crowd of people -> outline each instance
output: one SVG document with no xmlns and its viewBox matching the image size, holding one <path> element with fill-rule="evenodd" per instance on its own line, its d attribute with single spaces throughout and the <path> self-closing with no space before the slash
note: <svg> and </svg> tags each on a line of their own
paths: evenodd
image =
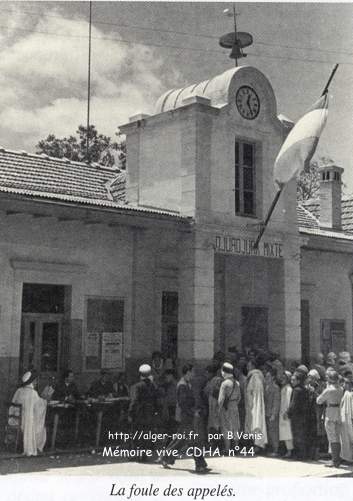
<svg viewBox="0 0 353 501">
<path fill-rule="evenodd" d="M 95 398 L 114 395 L 131 397 L 126 414 L 126 421 L 131 430 L 146 432 L 130 446 L 141 449 L 155 446 L 146 437 L 149 431 L 164 432 L 167 439 L 161 444 L 166 453 L 160 460 L 165 468 L 171 465 L 177 456 L 167 453 L 174 450 L 181 452 L 187 445 L 217 448 L 224 454 L 239 447 L 253 447 L 256 453 L 302 460 L 316 460 L 331 454 L 332 461 L 328 464 L 337 467 L 343 462 L 353 463 L 353 365 L 349 352 L 329 353 L 324 357 L 321 353 L 309 364 L 293 363 L 289 366 L 284 365 L 277 354 L 249 348 L 243 353 L 233 350 L 226 355 L 219 351 L 203 371 L 195 371 L 192 365 L 188 363 L 181 367 L 179 378 L 176 364 L 169 359 L 165 361 L 160 352 L 154 352 L 150 360 L 140 366 L 137 382 L 128 387 L 123 374 L 114 383 L 104 370 L 87 391 L 87 396 Z M 40 396 L 35 388 L 36 374 L 28 371 L 23 377 L 22 385 L 14 395 L 13 402 L 23 404 L 23 421 L 24 452 L 28 455 L 35 455 L 44 448 L 45 440 L 45 403 L 51 399 L 73 402 L 80 397 L 72 371 L 68 371 L 57 384 L 49 381 Z M 194 456 L 197 472 L 207 471 L 207 465 L 203 455 Z"/>
<path fill-rule="evenodd" d="M 180 450 L 188 443 L 195 445 L 206 444 L 222 450 L 225 455 L 229 455 L 229 451 L 240 446 L 253 447 L 256 453 L 299 460 L 317 460 L 331 455 L 332 460 L 326 465 L 338 467 L 342 462 L 353 463 L 353 365 L 349 352 L 319 354 L 310 364 L 292 363 L 287 367 L 276 354 L 250 348 L 243 354 L 235 350 L 227 356 L 219 351 L 202 375 L 196 378 L 191 364 L 186 364 L 182 369 L 182 375 L 178 382 L 174 371 L 170 369 L 155 374 L 152 366 L 144 365 L 140 369 L 139 393 L 132 388 L 130 410 L 131 421 L 136 423 L 136 427 L 144 430 L 153 428 L 153 414 L 164 416 L 161 429 L 168 431 L 171 437 L 176 430 L 187 439 L 175 440 L 166 446 L 167 450 L 173 448 Z M 134 411 L 137 407 L 144 416 L 150 416 L 147 424 L 134 419 Z M 207 470 L 204 458 L 195 458 L 196 470 Z M 162 461 L 166 467 L 173 461 L 168 454 Z M 144 385 L 148 379 L 149 393 L 143 391 Z M 149 409 L 144 404 L 145 398 Z"/>
</svg>

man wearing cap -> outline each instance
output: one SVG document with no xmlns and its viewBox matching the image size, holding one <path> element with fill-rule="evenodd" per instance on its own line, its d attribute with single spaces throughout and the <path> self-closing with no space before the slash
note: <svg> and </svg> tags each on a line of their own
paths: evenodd
<svg viewBox="0 0 353 501">
<path fill-rule="evenodd" d="M 327 386 L 321 394 L 316 399 L 318 405 L 326 404 L 325 428 L 331 452 L 332 459 L 332 463 L 328 465 L 338 467 L 340 464 L 340 451 L 341 447 L 340 440 L 341 424 L 340 411 L 340 407 L 343 391 L 339 384 L 339 376 L 337 372 L 331 370 L 327 372 Z"/>
<path fill-rule="evenodd" d="M 46 400 L 40 398 L 35 388 L 37 374 L 29 371 L 22 376 L 22 385 L 15 393 L 11 402 L 22 405 L 22 414 L 21 427 L 23 435 L 23 447 L 25 456 L 37 456 L 38 452 L 42 453 L 46 440 L 45 420 L 47 404 Z"/>
<path fill-rule="evenodd" d="M 239 417 L 238 406 L 241 396 L 239 383 L 234 379 L 234 368 L 232 364 L 225 362 L 222 367 L 221 373 L 224 380 L 221 385 L 218 398 L 218 402 L 220 422 L 220 426 L 225 446 L 225 452 L 228 456 L 232 440 L 236 445 L 238 441 L 237 437 L 240 430 L 240 421 Z M 228 437 L 230 436 L 234 437 L 231 441 Z"/>
<path fill-rule="evenodd" d="M 158 403 L 158 393 L 156 388 L 152 381 L 151 372 L 151 366 L 147 364 L 144 364 L 139 367 L 139 373 L 140 379 L 131 389 L 131 399 L 128 411 L 128 419 L 130 423 L 132 423 L 134 430 L 139 438 L 135 441 L 134 446 L 137 449 L 152 450 L 152 442 L 142 436 L 154 430 L 154 428 L 156 415 L 160 409 Z M 142 453 L 139 457 L 142 462 L 147 459 L 148 455 Z"/>
</svg>

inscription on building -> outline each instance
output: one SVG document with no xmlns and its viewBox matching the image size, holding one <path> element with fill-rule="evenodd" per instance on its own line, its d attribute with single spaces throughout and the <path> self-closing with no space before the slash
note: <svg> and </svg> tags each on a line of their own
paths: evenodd
<svg viewBox="0 0 353 501">
<path fill-rule="evenodd" d="M 216 236 L 215 241 L 215 248 L 216 252 L 228 253 L 240 255 L 258 256 L 276 258 L 283 258 L 283 245 L 278 242 L 261 241 L 258 248 L 254 248 L 255 240 L 237 237 L 225 236 Z"/>
</svg>

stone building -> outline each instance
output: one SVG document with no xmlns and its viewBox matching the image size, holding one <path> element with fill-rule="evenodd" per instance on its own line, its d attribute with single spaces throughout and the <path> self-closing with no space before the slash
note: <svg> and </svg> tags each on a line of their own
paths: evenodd
<svg viewBox="0 0 353 501">
<path fill-rule="evenodd" d="M 125 370 L 133 379 L 138 362 L 149 359 L 153 350 L 161 350 L 164 355 L 201 364 L 210 359 L 216 351 L 255 345 L 277 352 L 285 359 L 306 359 L 318 351 L 352 349 L 353 199 L 341 199 L 341 167 L 327 165 L 321 170 L 320 198 L 297 208 L 295 180 L 289 183 L 282 195 L 258 250 L 253 247 L 262 220 L 275 194 L 272 171 L 275 158 L 285 137 L 293 124 L 277 112 L 276 98 L 268 79 L 254 67 L 240 66 L 197 85 L 167 92 L 157 101 L 154 115 L 137 115 L 121 128 L 127 140 L 127 173 L 66 160 L 0 149 L 0 158 L 0 383 L 2 404 L 7 401 L 23 371 L 32 365 L 39 370 L 43 380 L 49 374 L 57 375 L 67 367 L 75 370 L 79 385 L 87 385 L 103 367 L 114 373 Z"/>
</svg>

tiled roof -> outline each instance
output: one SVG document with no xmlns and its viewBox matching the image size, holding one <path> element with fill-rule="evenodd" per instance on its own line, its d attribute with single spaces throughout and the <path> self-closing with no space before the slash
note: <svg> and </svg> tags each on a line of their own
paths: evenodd
<svg viewBox="0 0 353 501">
<path fill-rule="evenodd" d="M 319 228 L 319 223 L 315 216 L 305 208 L 301 205 L 297 205 L 297 213 L 298 223 L 299 227 L 312 228 Z"/>
<path fill-rule="evenodd" d="M 347 195 L 342 198 L 341 206 L 342 210 L 342 228 L 343 232 L 351 234 L 353 233 L 353 195 Z M 320 204 L 319 199 L 310 199 L 302 203 L 302 207 L 303 207 L 313 215 L 319 223 L 320 217 Z M 298 222 L 299 220 L 299 213 L 298 215 Z M 302 226 L 307 226 L 306 224 Z"/>
<path fill-rule="evenodd" d="M 25 152 L 17 152 L 9 150 L 0 149 L 0 186 L 14 189 L 32 191 L 37 193 L 42 192 L 48 194 L 64 194 L 68 196 L 80 197 L 104 201 L 112 199 L 106 186 L 108 182 L 112 182 L 119 172 L 106 169 L 100 167 L 96 164 L 88 164 L 50 157 L 46 155 L 39 155 L 29 154 Z"/>
<path fill-rule="evenodd" d="M 97 164 L 89 164 L 51 157 L 44 155 L 37 155 L 24 152 L 0 149 L 0 192 L 20 195 L 24 196 L 91 205 L 107 208 L 114 208 L 126 211 L 135 211 L 182 219 L 180 215 L 172 211 L 132 206 L 125 203 L 125 172 L 107 169 Z"/>
</svg>

